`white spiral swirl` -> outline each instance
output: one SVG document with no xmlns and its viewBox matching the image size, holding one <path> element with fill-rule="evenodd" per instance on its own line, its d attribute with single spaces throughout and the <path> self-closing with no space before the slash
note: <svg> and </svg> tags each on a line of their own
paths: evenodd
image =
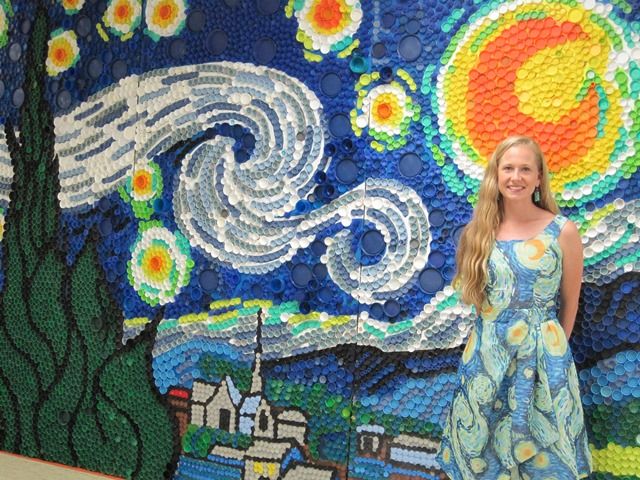
<svg viewBox="0 0 640 480">
<path fill-rule="evenodd" d="M 308 197 L 316 185 L 314 174 L 327 169 L 329 159 L 324 156 L 325 131 L 320 102 L 313 92 L 300 81 L 278 70 L 243 63 L 219 62 L 155 70 L 139 76 L 130 76 L 94 95 L 71 112 L 55 118 L 56 150 L 60 160 L 60 204 L 63 209 L 87 209 L 123 184 L 136 165 L 143 165 L 181 142 L 203 141 L 187 153 L 176 181 L 173 203 L 176 222 L 193 246 L 199 247 L 212 258 L 245 273 L 263 274 L 272 271 L 291 259 L 300 248 L 306 247 L 326 229 L 327 252 L 322 258 L 334 282 L 360 302 L 371 303 L 395 297 L 407 289 L 411 279 L 426 265 L 429 243 L 427 211 L 417 193 L 397 181 L 370 179 L 328 204 L 308 213 L 296 212 L 296 203 Z M 356 261 L 352 245 L 354 235 L 347 227 L 356 219 L 362 219 L 375 227 L 384 237 L 386 248 L 377 264 L 362 266 Z M 233 138 L 210 133 L 223 124 L 242 127 L 256 140 L 248 159 L 242 163 L 236 161 Z M 0 136 L 0 180 L 8 179 L 12 174 L 3 136 Z M 8 201 L 8 189 L 0 186 L 0 200 Z M 346 227 L 336 233 L 336 224 Z"/>
</svg>

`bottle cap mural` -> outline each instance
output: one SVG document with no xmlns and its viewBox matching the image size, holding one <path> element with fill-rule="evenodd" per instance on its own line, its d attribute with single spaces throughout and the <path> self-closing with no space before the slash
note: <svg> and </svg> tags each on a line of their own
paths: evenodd
<svg viewBox="0 0 640 480">
<path fill-rule="evenodd" d="M 551 189 L 563 213 L 577 225 L 584 247 L 584 275 L 575 330 L 570 340 L 593 460 L 593 479 L 640 479 L 640 366 L 639 276 L 640 206 L 640 4 L 635 0 L 456 1 L 354 0 L 137 0 L 0 2 L 0 449 L 125 478 L 141 479 L 310 480 L 447 479 L 436 456 L 458 377 L 457 372 L 476 315 L 475 309 L 462 303 L 452 283 L 458 239 L 471 215 L 486 162 L 498 143 L 511 134 L 529 134 L 540 143 L 550 169 Z"/>
</svg>

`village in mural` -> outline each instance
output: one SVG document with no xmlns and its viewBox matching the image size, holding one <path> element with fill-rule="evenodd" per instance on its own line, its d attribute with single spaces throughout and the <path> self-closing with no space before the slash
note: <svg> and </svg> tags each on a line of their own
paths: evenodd
<svg viewBox="0 0 640 480">
<path fill-rule="evenodd" d="M 548 158 L 553 193 L 563 213 L 576 223 L 583 238 L 585 262 L 578 318 L 571 340 L 597 480 L 640 479 L 640 155 L 640 3 L 636 0 L 467 0 L 463 1 L 353 0 L 0 0 L 0 450 L 127 478 L 157 480 L 447 480 L 435 457 L 455 385 L 457 365 L 476 312 L 460 302 L 452 283 L 458 237 L 471 214 L 488 155 L 507 134 L 526 133 L 537 139 Z"/>
</svg>

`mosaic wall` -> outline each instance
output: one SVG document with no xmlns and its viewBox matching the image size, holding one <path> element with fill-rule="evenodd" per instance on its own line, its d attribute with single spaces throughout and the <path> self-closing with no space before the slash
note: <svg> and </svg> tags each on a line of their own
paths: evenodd
<svg viewBox="0 0 640 480">
<path fill-rule="evenodd" d="M 538 139 L 547 155 L 557 201 L 582 232 L 585 251 L 584 279 L 577 324 L 571 343 L 578 369 L 595 468 L 594 479 L 640 479 L 640 149 L 640 2 L 624 0 L 409 1 L 399 0 L 65 0 L 37 2 L 0 0 L 0 211 L 1 215 L 0 378 L 0 449 L 130 478 L 315 480 L 445 479 L 434 457 L 472 315 L 450 286 L 458 234 L 470 217 L 487 156 L 505 135 L 524 132 Z"/>
</svg>

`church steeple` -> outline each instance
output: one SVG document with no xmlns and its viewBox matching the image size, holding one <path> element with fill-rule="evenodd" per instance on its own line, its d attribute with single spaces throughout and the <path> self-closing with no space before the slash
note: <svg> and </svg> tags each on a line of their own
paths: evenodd
<svg viewBox="0 0 640 480">
<path fill-rule="evenodd" d="M 261 373 L 261 362 L 262 346 L 261 342 L 262 334 L 262 309 L 260 309 L 257 314 L 257 321 L 256 342 L 255 357 L 252 375 L 251 389 L 249 395 L 251 396 L 255 394 L 261 394 L 263 387 Z"/>
</svg>

